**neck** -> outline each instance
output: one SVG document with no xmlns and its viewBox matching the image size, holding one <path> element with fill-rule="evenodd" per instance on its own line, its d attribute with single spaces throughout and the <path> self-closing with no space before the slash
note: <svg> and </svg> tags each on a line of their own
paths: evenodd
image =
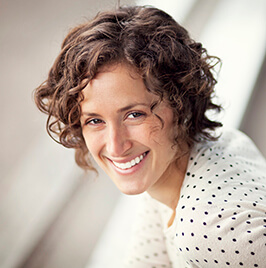
<svg viewBox="0 0 266 268">
<path fill-rule="evenodd" d="M 180 192 L 181 187 L 185 176 L 189 155 L 188 153 L 187 153 L 175 162 L 171 163 L 163 175 L 152 188 L 147 191 L 150 195 L 150 196 L 171 208 L 171 209 L 175 210 L 179 200 Z"/>
</svg>

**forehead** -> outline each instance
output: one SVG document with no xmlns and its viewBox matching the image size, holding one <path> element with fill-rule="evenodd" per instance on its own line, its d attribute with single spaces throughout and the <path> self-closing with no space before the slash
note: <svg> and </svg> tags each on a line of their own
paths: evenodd
<svg viewBox="0 0 266 268">
<path fill-rule="evenodd" d="M 100 104 L 103 109 L 105 105 L 112 105 L 116 107 L 126 104 L 129 102 L 149 102 L 157 97 L 155 95 L 147 91 L 142 78 L 136 71 L 134 68 L 127 65 L 119 64 L 115 64 L 117 65 L 106 66 L 100 69 L 96 76 L 91 80 L 83 90 L 84 99 L 81 105 L 90 106 L 92 107 Z"/>
</svg>

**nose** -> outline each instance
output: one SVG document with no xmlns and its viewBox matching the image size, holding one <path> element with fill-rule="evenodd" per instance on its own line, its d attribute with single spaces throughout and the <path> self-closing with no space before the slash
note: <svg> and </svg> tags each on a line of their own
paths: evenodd
<svg viewBox="0 0 266 268">
<path fill-rule="evenodd" d="M 120 157 L 126 154 L 126 153 L 132 146 L 132 142 L 130 141 L 128 131 L 125 126 L 117 126 L 111 125 L 113 126 L 109 126 L 109 129 L 106 141 L 106 149 L 109 156 L 114 157 Z"/>
</svg>

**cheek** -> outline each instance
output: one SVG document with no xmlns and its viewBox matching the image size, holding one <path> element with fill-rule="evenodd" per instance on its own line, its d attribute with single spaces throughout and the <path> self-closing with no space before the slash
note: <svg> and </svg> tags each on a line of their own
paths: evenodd
<svg viewBox="0 0 266 268">
<path fill-rule="evenodd" d="M 100 149 L 101 144 L 100 143 L 101 139 L 96 135 L 92 135 L 85 132 L 83 132 L 83 138 L 84 136 L 85 143 L 89 152 L 93 157 L 94 159 L 97 154 L 97 153 Z"/>
<path fill-rule="evenodd" d="M 154 124 L 154 130 L 156 130 L 158 136 L 163 136 L 164 138 L 168 137 L 171 141 L 174 135 L 174 115 L 172 109 L 168 107 L 168 105 L 164 102 L 159 105 L 158 110 L 155 111 L 154 117 L 156 118 Z"/>
<path fill-rule="evenodd" d="M 150 125 L 149 132 L 149 139 L 154 141 L 154 142 L 163 146 L 165 146 L 172 145 L 174 142 L 174 129 L 172 120 L 167 118 L 162 118 L 162 119 L 164 123 L 163 123 L 157 119 L 157 122 L 151 126 Z"/>
<path fill-rule="evenodd" d="M 158 123 L 159 119 L 150 119 L 145 122 L 145 124 L 140 125 L 131 129 L 130 134 L 131 137 L 133 141 L 134 140 L 147 146 L 152 146 L 160 143 L 160 142 L 162 135 L 161 136 L 162 128 L 160 122 Z"/>
</svg>

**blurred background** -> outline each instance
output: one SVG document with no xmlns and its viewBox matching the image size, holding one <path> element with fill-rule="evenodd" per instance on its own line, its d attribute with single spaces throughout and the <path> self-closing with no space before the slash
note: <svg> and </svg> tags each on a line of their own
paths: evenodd
<svg viewBox="0 0 266 268">
<path fill-rule="evenodd" d="M 45 131 L 45 116 L 38 111 L 33 102 L 32 90 L 45 80 L 51 66 L 60 49 L 61 42 L 71 27 L 95 16 L 98 11 L 118 7 L 118 0 L 101 0 L 97 1 L 87 0 L 0 0 L 0 119 L 1 125 L 0 140 L 1 144 L 0 165 L 0 268 L 83 268 L 122 267 L 121 262 L 136 204 L 139 196 L 123 196 L 101 170 L 98 177 L 93 173 L 85 174 L 75 165 L 73 151 L 64 148 L 50 140 Z M 241 129 L 251 137 L 266 157 L 266 143 L 265 139 L 266 127 L 266 65 L 265 61 L 266 41 L 266 0 L 187 0 L 141 1 L 121 0 L 119 4 L 148 4 L 163 9 L 189 30 L 195 39 L 201 41 L 211 54 L 219 56 L 223 62 L 217 87 L 217 101 L 225 106 L 221 119 L 225 126 Z"/>
</svg>

